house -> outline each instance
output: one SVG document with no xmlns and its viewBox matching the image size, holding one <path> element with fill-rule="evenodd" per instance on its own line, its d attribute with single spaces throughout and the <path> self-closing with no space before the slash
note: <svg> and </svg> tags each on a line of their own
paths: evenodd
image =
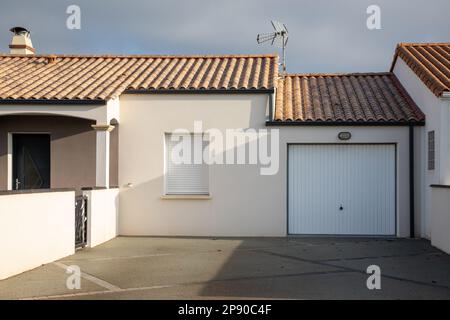
<svg viewBox="0 0 450 320">
<path fill-rule="evenodd" d="M 419 183 L 416 191 L 417 209 L 420 213 L 422 227 L 420 232 L 421 236 L 431 239 L 433 244 L 446 251 L 450 252 L 450 238 L 447 231 L 450 221 L 450 209 L 448 201 L 449 191 L 445 190 L 450 184 L 450 43 L 400 43 L 396 49 L 391 70 L 401 82 L 412 98 L 421 108 L 426 117 L 426 123 L 418 133 L 417 140 L 417 151 L 416 156 L 422 164 L 418 173 L 417 179 Z"/>
<path fill-rule="evenodd" d="M 345 235 L 405 237 L 423 236 L 427 224 L 424 213 L 427 184 L 423 176 L 425 163 L 424 132 L 429 127 L 427 109 L 422 113 L 423 104 L 397 67 L 403 59 L 397 48 L 398 57 L 391 72 L 339 74 L 279 74 L 277 55 L 115 56 L 36 55 L 29 45 L 13 45 L 14 54 L 0 55 L 0 189 L 8 190 L 0 194 L 0 207 L 3 212 L 1 197 L 24 197 L 39 190 L 45 194 L 59 188 L 69 188 L 88 197 L 88 245 L 93 246 L 117 235 L 255 236 L 318 235 Z M 29 37 L 28 33 L 16 32 L 15 37 Z M 26 205 L 25 199 L 17 205 Z"/>
</svg>

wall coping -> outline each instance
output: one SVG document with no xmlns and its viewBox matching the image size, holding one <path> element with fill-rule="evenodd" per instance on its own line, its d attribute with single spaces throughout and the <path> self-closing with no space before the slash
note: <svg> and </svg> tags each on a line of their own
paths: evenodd
<svg viewBox="0 0 450 320">
<path fill-rule="evenodd" d="M 75 192 L 76 190 L 72 188 L 54 188 L 50 189 L 34 189 L 14 190 L 0 190 L 0 195 L 10 195 L 29 194 L 45 193 L 62 192 Z"/>
<path fill-rule="evenodd" d="M 105 187 L 82 187 L 81 190 L 84 191 L 100 190 L 113 189 L 117 189 L 120 187 L 116 186 L 110 186 L 109 188 Z"/>
</svg>

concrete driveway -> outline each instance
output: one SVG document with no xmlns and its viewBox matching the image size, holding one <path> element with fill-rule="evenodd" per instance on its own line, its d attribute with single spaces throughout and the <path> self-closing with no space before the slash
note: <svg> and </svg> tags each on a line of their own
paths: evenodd
<svg viewBox="0 0 450 320">
<path fill-rule="evenodd" d="M 319 238 L 187 238 L 120 237 L 98 247 L 79 251 L 74 255 L 0 282 L 0 299 L 32 298 L 49 299 L 237 299 L 243 298 L 265 299 L 450 299 L 450 256 L 430 246 L 429 241 L 402 239 Z M 66 286 L 67 275 L 65 266 L 78 265 L 82 272 L 81 289 L 68 290 Z M 368 276 L 366 270 L 369 265 L 378 265 L 381 269 L 381 290 L 368 290 L 366 284 Z"/>
</svg>

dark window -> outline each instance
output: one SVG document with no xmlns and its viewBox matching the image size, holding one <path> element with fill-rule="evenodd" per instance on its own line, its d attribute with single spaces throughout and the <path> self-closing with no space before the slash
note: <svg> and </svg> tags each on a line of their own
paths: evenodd
<svg viewBox="0 0 450 320">
<path fill-rule="evenodd" d="M 434 170 L 435 168 L 435 131 L 429 131 L 428 134 L 428 170 Z"/>
</svg>

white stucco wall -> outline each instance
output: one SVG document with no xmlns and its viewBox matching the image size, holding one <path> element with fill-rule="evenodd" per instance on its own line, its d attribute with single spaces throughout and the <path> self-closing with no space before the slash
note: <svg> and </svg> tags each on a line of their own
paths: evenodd
<svg viewBox="0 0 450 320">
<path fill-rule="evenodd" d="M 441 154 L 440 159 L 442 164 L 441 165 L 442 169 L 441 174 L 441 183 L 443 184 L 450 185 L 450 97 L 445 99 L 441 99 L 441 110 L 442 114 L 441 119 L 441 144 L 440 142 Z"/>
<path fill-rule="evenodd" d="M 74 190 L 65 192 L 50 192 L 0 195 L 0 241 L 1 245 L 0 256 L 0 280 L 23 272 L 64 257 L 74 253 L 75 247 L 74 199 L 75 195 Z"/>
<path fill-rule="evenodd" d="M 431 241 L 433 245 L 449 254 L 450 254 L 450 234 L 449 230 L 450 222 L 450 188 L 433 187 L 431 193 L 431 198 L 432 202 L 431 205 L 432 209 L 431 226 Z"/>
<path fill-rule="evenodd" d="M 450 100 L 436 97 L 430 90 L 407 65 L 401 58 L 398 58 L 393 71 L 412 98 L 425 114 L 426 118 L 426 123 L 424 127 L 416 129 L 416 146 L 418 151 L 420 148 L 420 154 L 416 154 L 416 180 L 420 182 L 421 189 L 416 204 L 416 209 L 420 210 L 421 222 L 422 225 L 421 232 L 422 237 L 430 238 L 431 232 L 430 216 L 431 208 L 431 190 L 429 186 L 432 184 L 450 184 Z M 436 155 L 435 170 L 428 170 L 427 165 L 427 153 L 428 149 L 427 136 L 427 132 L 435 130 Z"/>
<path fill-rule="evenodd" d="M 83 195 L 87 196 L 88 200 L 87 204 L 88 224 L 87 247 L 93 247 L 117 237 L 118 227 L 119 190 L 118 188 L 113 188 L 111 189 L 106 189 L 83 191 Z"/>
<path fill-rule="evenodd" d="M 203 129 L 216 128 L 223 130 L 230 128 L 242 128 L 271 129 L 265 125 L 269 95 L 254 95 L 247 94 L 225 95 L 204 94 L 200 95 L 159 95 L 122 95 L 121 100 L 121 115 L 119 163 L 120 207 L 120 224 L 119 233 L 123 235 L 179 235 L 202 236 L 285 236 L 287 229 L 286 195 L 287 165 L 287 143 L 338 143 L 337 134 L 341 131 L 350 131 L 353 136 L 349 143 L 397 143 L 397 236 L 409 236 L 409 180 L 408 127 L 280 127 L 280 153 L 279 170 L 276 175 L 268 176 L 260 175 L 259 165 L 210 165 L 209 177 L 211 200 L 174 200 L 160 199 L 164 192 L 164 134 L 179 128 L 193 129 L 194 121 L 203 120 Z"/>
</svg>

